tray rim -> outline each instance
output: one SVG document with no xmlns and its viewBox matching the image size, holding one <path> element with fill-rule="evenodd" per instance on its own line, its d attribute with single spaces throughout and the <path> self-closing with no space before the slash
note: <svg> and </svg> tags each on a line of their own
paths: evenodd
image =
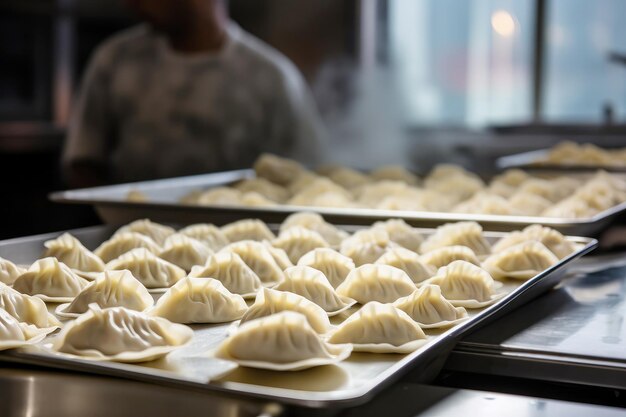
<svg viewBox="0 0 626 417">
<path fill-rule="evenodd" d="M 603 170 L 612 173 L 626 173 L 626 166 L 592 165 L 563 164 L 549 163 L 538 163 L 537 159 L 547 156 L 551 148 L 542 149 L 527 151 L 503 156 L 496 158 L 496 166 L 500 169 L 522 169 L 532 171 L 541 170 L 557 172 L 563 172 L 572 171 L 581 172 Z"/>
</svg>

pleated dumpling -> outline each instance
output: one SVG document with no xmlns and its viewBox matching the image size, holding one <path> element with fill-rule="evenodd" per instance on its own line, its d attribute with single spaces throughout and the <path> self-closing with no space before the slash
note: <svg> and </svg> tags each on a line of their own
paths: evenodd
<svg viewBox="0 0 626 417">
<path fill-rule="evenodd" d="M 266 288 L 262 288 L 257 294 L 254 304 L 248 310 L 241 319 L 241 324 L 256 319 L 274 314 L 283 311 L 294 311 L 303 314 L 307 319 L 312 328 L 317 332 L 321 334 L 328 332 L 331 328 L 331 324 L 325 311 L 318 305 L 299 295 L 288 292 L 274 290 Z"/>
<path fill-rule="evenodd" d="M 468 318 L 467 311 L 462 307 L 455 307 L 447 300 L 442 295 L 441 288 L 436 285 L 424 285 L 410 295 L 396 300 L 393 305 L 406 313 L 423 328 L 439 328 L 452 326 L 463 320 Z"/>
<path fill-rule="evenodd" d="M 355 269 L 354 261 L 350 258 L 330 248 L 319 248 L 311 251 L 301 257 L 296 266 L 309 266 L 322 272 L 328 280 L 331 285 L 336 288 L 342 283 L 350 272 Z"/>
<path fill-rule="evenodd" d="M 294 226 L 280 233 L 279 237 L 275 239 L 271 242 L 273 246 L 284 250 L 287 254 L 292 263 L 297 263 L 301 256 L 314 249 L 319 248 L 329 247 L 329 245 L 322 237 L 319 233 L 307 229 L 299 226 Z"/>
<path fill-rule="evenodd" d="M 297 212 L 287 217 L 280 226 L 280 231 L 281 233 L 292 227 L 297 226 L 303 227 L 312 231 L 318 232 L 327 243 L 332 246 L 339 246 L 342 241 L 349 236 L 348 233 L 325 221 L 322 216 L 317 213 L 311 212 Z"/>
<path fill-rule="evenodd" d="M 495 281 L 489 273 L 480 267 L 464 261 L 455 261 L 447 266 L 440 268 L 436 276 L 426 281 L 424 283 L 439 286 L 444 297 L 448 300 L 455 306 L 470 308 L 481 308 L 492 304 L 504 295 L 503 293 L 496 294 L 496 290 L 503 285 Z"/>
<path fill-rule="evenodd" d="M 280 185 L 287 185 L 301 174 L 307 170 L 304 167 L 296 161 L 271 154 L 265 154 L 261 155 L 255 162 L 253 166 L 257 176 L 263 178 Z"/>
<path fill-rule="evenodd" d="M 242 324 L 237 330 L 219 346 L 215 352 L 216 357 L 234 361 L 242 366 L 283 371 L 293 371 L 340 362 L 348 357 L 352 350 L 350 345 L 329 344 L 323 341 L 311 326 L 304 315 L 295 312 L 285 311 Z"/>
<path fill-rule="evenodd" d="M 295 266 L 285 270 L 285 279 L 273 288 L 276 290 L 290 292 L 302 296 L 323 308 L 329 316 L 336 315 L 354 305 L 357 301 L 346 297 L 342 297 L 336 294 L 335 290 L 321 271 L 307 266 Z"/>
<path fill-rule="evenodd" d="M 228 291 L 246 298 L 254 297 L 256 293 L 262 286 L 262 282 L 255 272 L 235 253 L 227 252 L 218 252 L 210 257 L 205 266 L 195 266 L 189 275 L 190 277 L 203 278 L 212 278 L 221 282 Z"/>
<path fill-rule="evenodd" d="M 286 188 L 273 183 L 263 178 L 247 178 L 249 179 L 244 179 L 233 186 L 235 188 L 244 193 L 250 193 L 252 192 L 257 193 L 265 198 L 275 202 L 281 203 L 287 200 L 290 194 Z"/>
<path fill-rule="evenodd" d="M 510 233 L 494 244 L 492 252 L 497 253 L 511 247 L 527 241 L 537 241 L 545 245 L 557 258 L 561 259 L 573 253 L 576 249 L 575 244 L 564 237 L 561 233 L 554 229 L 537 224 L 528 226 L 521 231 L 515 231 Z"/>
<path fill-rule="evenodd" d="M 433 276 L 436 272 L 436 268 L 428 263 L 424 263 L 418 254 L 403 247 L 389 248 L 386 253 L 381 256 L 375 263 L 377 264 L 388 265 L 403 270 L 411 279 L 415 283 L 421 282 Z"/>
<path fill-rule="evenodd" d="M 480 262 L 475 253 L 469 248 L 465 246 L 449 246 L 433 250 L 420 256 L 422 263 L 434 266 L 436 269 L 447 265 L 455 261 L 460 260 L 468 262 L 480 267 Z"/>
<path fill-rule="evenodd" d="M 375 264 L 367 264 L 357 268 L 350 273 L 342 284 L 337 287 L 337 294 L 357 300 L 360 304 L 365 304 L 371 301 L 376 301 L 384 303 L 388 303 L 396 301 L 397 299 L 411 294 L 416 288 L 415 284 L 404 271 L 387 265 Z"/>
<path fill-rule="evenodd" d="M 0 283 L 11 285 L 17 278 L 19 276 L 27 270 L 16 265 L 12 262 L 4 258 L 0 257 Z"/>
<path fill-rule="evenodd" d="M 157 245 L 163 245 L 167 238 L 176 232 L 172 227 L 153 222 L 148 219 L 141 219 L 132 222 L 125 226 L 124 226 L 117 230 L 115 234 L 120 234 L 128 232 L 135 232 L 151 238 Z"/>
<path fill-rule="evenodd" d="M 48 257 L 36 261 L 24 274 L 20 275 L 14 283 L 13 288 L 21 293 L 35 296 L 40 298 L 45 301 L 54 302 L 70 302 L 89 282 L 76 274 L 68 267 L 53 257 Z"/>
<path fill-rule="evenodd" d="M 34 344 L 39 342 L 44 339 L 46 335 L 57 329 L 56 327 L 46 328 L 38 328 L 34 326 L 19 322 L 17 319 L 4 310 L 0 308 L 0 350 L 10 349 Z"/>
<path fill-rule="evenodd" d="M 159 316 L 178 323 L 219 323 L 230 322 L 241 318 L 247 309 L 247 304 L 241 296 L 228 291 L 220 281 L 210 278 L 195 278 L 187 277 L 178 282 L 163 295 L 149 312 L 150 315 Z"/>
<path fill-rule="evenodd" d="M 280 269 L 284 270 L 290 267 L 294 266 L 286 252 L 282 249 L 277 247 L 272 246 L 271 242 L 266 240 L 262 242 Z"/>
<path fill-rule="evenodd" d="M 74 299 L 71 303 L 63 304 L 59 305 L 55 312 L 61 317 L 76 317 L 88 311 L 90 304 L 94 303 L 101 308 L 116 307 L 124 307 L 132 310 L 143 311 L 153 306 L 154 300 L 145 287 L 127 270 L 119 271 L 106 271 L 98 275 L 95 280 L 82 290 Z"/>
<path fill-rule="evenodd" d="M 109 262 L 134 249 L 140 248 L 144 248 L 155 254 L 160 252 L 160 248 L 150 237 L 134 232 L 126 232 L 122 233 L 117 233 L 108 240 L 103 243 L 93 252 L 105 262 Z"/>
<path fill-rule="evenodd" d="M 409 353 L 421 347 L 427 342 L 427 338 L 420 326 L 404 312 L 389 304 L 383 304 L 376 302 L 369 302 L 342 323 L 330 336 L 328 342 L 334 344 L 351 344 L 354 351 L 385 353 Z"/>
<path fill-rule="evenodd" d="M 385 165 L 387 166 L 382 166 L 370 172 L 370 176 L 374 179 L 378 181 L 388 180 L 391 181 L 400 181 L 410 185 L 417 185 L 419 182 L 419 178 L 414 174 L 408 170 L 404 167 L 399 165 Z"/>
<path fill-rule="evenodd" d="M 207 260 L 209 256 L 214 252 L 201 242 L 195 239 L 182 234 L 174 234 L 167 238 L 161 251 L 158 256 L 163 259 L 176 265 L 188 272 L 196 265 L 203 265 Z"/>
<path fill-rule="evenodd" d="M 61 324 L 53 315 L 48 312 L 46 305 L 40 298 L 21 293 L 5 285 L 0 285 L 0 308 L 4 310 L 19 321 L 28 324 L 41 328 L 54 327 Z"/>
<path fill-rule="evenodd" d="M 224 234 L 221 229 L 211 224 L 193 224 L 179 230 L 179 233 L 201 241 L 214 252 L 219 250 L 226 246 L 230 243 Z"/>
<path fill-rule="evenodd" d="M 68 233 L 64 233 L 59 237 L 53 240 L 46 241 L 43 245 L 47 248 L 44 253 L 44 257 L 54 257 L 72 269 L 85 272 L 100 272 L 104 270 L 105 266 L 104 262 L 97 256 L 89 250 L 77 239 Z"/>
<path fill-rule="evenodd" d="M 384 254 L 387 249 L 394 246 L 394 243 L 390 240 L 389 235 L 386 231 L 380 228 L 372 228 L 358 231 L 348 238 L 343 241 L 340 248 L 340 252 L 346 256 L 350 257 L 354 261 L 356 266 L 360 266 L 369 263 L 373 263 Z"/>
<path fill-rule="evenodd" d="M 107 270 L 129 270 L 147 289 L 161 289 L 170 287 L 184 277 L 186 274 L 184 270 L 177 266 L 156 256 L 156 255 L 144 248 L 139 248 L 126 253 L 106 264 Z"/>
<path fill-rule="evenodd" d="M 225 252 L 234 253 L 240 256 L 243 261 L 253 270 L 263 283 L 276 283 L 281 281 L 284 277 L 284 273 L 263 243 L 250 240 L 231 243 L 219 252 Z"/>
<path fill-rule="evenodd" d="M 512 278 L 525 280 L 533 277 L 545 270 L 558 263 L 558 259 L 546 246 L 539 242 L 535 241 L 529 241 L 505 249 L 491 256 L 483 263 L 483 267 L 496 279 Z"/>
<path fill-rule="evenodd" d="M 424 253 L 445 247 L 452 246 L 465 246 L 469 248 L 478 256 L 488 255 L 491 251 L 490 245 L 482 235 L 483 229 L 477 222 L 458 222 L 446 224 L 437 228 L 434 234 L 428 237 L 421 245 L 421 252 Z"/>
<path fill-rule="evenodd" d="M 338 184 L 346 189 L 352 189 L 363 185 L 371 182 L 371 178 L 367 175 L 354 169 L 345 167 L 336 167 L 326 174 L 326 175 L 330 180 Z"/>
<path fill-rule="evenodd" d="M 117 307 L 101 309 L 93 304 L 88 311 L 66 325 L 55 339 L 52 348 L 56 351 L 62 353 L 90 359 L 124 362 L 141 362 L 154 360 L 188 343 L 193 338 L 193 330 L 184 325 L 172 323 L 165 319 L 121 307 Z"/>
<path fill-rule="evenodd" d="M 553 203 L 541 196 L 529 193 L 516 193 L 510 198 L 509 202 L 513 210 L 520 214 L 530 216 L 540 216 L 545 211 L 553 205 Z M 497 250 L 491 248 L 494 252 Z"/>
<path fill-rule="evenodd" d="M 385 221 L 381 221 L 374 223 L 373 228 L 382 228 L 387 232 L 391 241 L 405 248 L 415 252 L 419 251 L 424 239 L 419 231 L 409 225 L 403 219 L 392 219 Z"/>
<path fill-rule="evenodd" d="M 226 225 L 221 228 L 222 231 L 226 237 L 230 242 L 235 242 L 247 240 L 259 241 L 268 240 L 272 240 L 276 237 L 274 234 L 263 221 L 256 219 L 245 219 L 233 222 Z"/>
</svg>

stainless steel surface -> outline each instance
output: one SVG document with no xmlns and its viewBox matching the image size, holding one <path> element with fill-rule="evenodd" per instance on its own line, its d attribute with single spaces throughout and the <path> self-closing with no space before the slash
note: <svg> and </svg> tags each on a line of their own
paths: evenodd
<svg viewBox="0 0 626 417">
<path fill-rule="evenodd" d="M 229 325 L 193 325 L 196 334 L 191 345 L 173 353 L 164 359 L 144 365 L 115 364 L 83 360 L 77 360 L 35 350 L 7 351 L 0 355 L 0 360 L 117 376 L 167 385 L 180 386 L 214 392 L 242 394 L 310 407 L 340 407 L 365 402 L 381 389 L 395 381 L 410 369 L 420 371 L 420 382 L 432 380 L 439 372 L 449 352 L 457 341 L 471 329 L 480 327 L 553 287 L 560 281 L 568 263 L 594 249 L 598 242 L 588 238 L 570 238 L 579 245 L 579 250 L 529 281 L 505 284 L 512 291 L 492 306 L 471 313 L 472 317 L 467 321 L 443 332 L 426 331 L 433 338 L 426 346 L 408 355 L 354 354 L 347 360 L 335 366 L 321 367 L 304 371 L 287 373 L 241 368 L 216 381 L 216 376 L 226 369 L 227 363 L 210 358 L 204 353 L 220 344 Z M 0 242 L 0 256 L 19 262 L 30 263 L 41 255 L 44 241 L 59 234 L 55 233 Z M 109 226 L 70 231 L 89 248 L 93 248 L 115 230 Z M 485 232 L 486 238 L 492 241 L 506 234 L 498 232 Z"/>
<path fill-rule="evenodd" d="M 469 220 L 481 223 L 487 230 L 508 231 L 521 229 L 527 225 L 539 223 L 556 229 L 565 234 L 583 236 L 594 236 L 610 225 L 617 217 L 626 210 L 626 203 L 620 204 L 589 218 L 573 219 L 564 219 L 545 217 L 516 216 L 407 211 L 349 208 L 332 208 L 289 206 L 285 205 L 270 207 L 212 206 L 183 205 L 179 203 L 180 198 L 192 191 L 228 184 L 244 178 L 254 177 L 254 170 L 240 170 L 219 173 L 116 185 L 51 193 L 50 200 L 61 203 L 82 204 L 93 205 L 101 218 L 107 223 L 114 224 L 126 223 L 139 218 L 150 218 L 156 221 L 179 223 L 211 222 L 221 224 L 248 217 L 258 218 L 268 222 L 280 222 L 291 213 L 306 210 L 319 212 L 330 222 L 341 224 L 355 224 L 368 225 L 375 221 L 391 218 L 401 218 L 415 226 L 426 227 L 434 227 L 449 222 Z M 140 191 L 148 196 L 149 202 L 132 202 L 125 199 L 130 190 Z"/>
<path fill-rule="evenodd" d="M 626 252 L 598 256 L 589 256 L 572 264 L 569 275 L 558 288 L 543 295 L 521 309 L 503 317 L 488 327 L 471 334 L 461 341 L 445 366 L 450 370 L 502 375 L 620 388 L 626 388 L 626 326 L 624 322 L 626 311 Z"/>
<path fill-rule="evenodd" d="M 549 163 L 541 163 L 548 155 L 550 149 L 542 149 L 499 157 L 496 161 L 496 166 L 501 169 L 520 168 L 534 170 L 548 170 L 565 172 L 580 171 L 588 171 L 605 170 L 611 172 L 626 172 L 626 167 L 622 167 L 602 165 L 574 165 L 576 164 L 565 165 Z"/>
</svg>

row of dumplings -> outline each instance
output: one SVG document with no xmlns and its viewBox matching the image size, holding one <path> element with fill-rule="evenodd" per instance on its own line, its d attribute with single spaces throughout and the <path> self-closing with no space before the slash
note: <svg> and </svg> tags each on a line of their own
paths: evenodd
<svg viewBox="0 0 626 417">
<path fill-rule="evenodd" d="M 552 148 L 546 156 L 536 161 L 535 164 L 540 165 L 587 166 L 624 167 L 626 167 L 626 148 L 608 149 L 602 148 L 590 143 L 579 144 L 571 141 L 563 141 Z"/>
<path fill-rule="evenodd" d="M 589 180 L 565 176 L 550 178 L 535 177 L 521 170 L 509 170 L 495 177 L 487 185 L 479 176 L 453 164 L 439 164 L 422 180 L 402 167 L 384 167 L 367 174 L 345 167 L 324 167 L 314 173 L 294 162 L 270 155 L 263 155 L 255 165 L 257 177 L 243 180 L 230 187 L 218 187 L 203 191 L 195 191 L 182 199 L 183 204 L 218 205 L 270 206 L 278 204 L 317 207 L 354 207 L 399 210 L 502 215 L 517 215 L 574 218 L 588 217 L 626 201 L 626 183 L 616 176 L 600 171 Z"/>
</svg>

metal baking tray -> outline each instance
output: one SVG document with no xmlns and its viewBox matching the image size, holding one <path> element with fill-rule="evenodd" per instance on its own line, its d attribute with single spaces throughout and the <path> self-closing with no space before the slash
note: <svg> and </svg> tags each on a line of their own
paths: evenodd
<svg viewBox="0 0 626 417">
<path fill-rule="evenodd" d="M 400 218 L 415 226 L 424 227 L 435 227 L 445 223 L 459 221 L 475 221 L 483 225 L 486 230 L 507 231 L 518 230 L 532 224 L 541 224 L 554 228 L 567 235 L 588 236 L 595 236 L 610 225 L 626 208 L 626 202 L 604 211 L 590 218 L 568 219 L 541 217 L 406 211 L 351 208 L 333 208 L 280 205 L 269 207 L 217 206 L 202 206 L 179 203 L 180 198 L 193 191 L 228 185 L 246 178 L 252 178 L 256 175 L 252 169 L 217 173 L 74 190 L 55 192 L 50 195 L 51 200 L 59 203 L 82 204 L 92 205 L 105 223 L 122 224 L 141 218 L 148 218 L 161 222 L 180 223 L 209 222 L 217 224 L 223 224 L 244 218 L 258 218 L 270 223 L 278 223 L 291 214 L 302 210 L 319 212 L 331 223 L 369 225 L 376 221 L 391 218 Z M 126 199 L 127 193 L 132 190 L 140 191 L 150 199 L 146 202 L 133 202 Z"/>
<path fill-rule="evenodd" d="M 528 281 L 505 282 L 505 289 L 512 291 L 493 305 L 483 309 L 470 311 L 470 319 L 448 330 L 426 330 L 433 339 L 422 348 L 408 355 L 356 353 L 338 365 L 321 367 L 297 372 L 281 372 L 243 368 L 232 370 L 230 362 L 210 358 L 206 352 L 219 344 L 230 324 L 216 325 L 193 325 L 195 336 L 191 345 L 170 354 L 164 359 L 141 365 L 122 364 L 72 359 L 32 348 L 1 352 L 0 361 L 16 362 L 132 379 L 226 395 L 247 396 L 271 400 L 303 407 L 326 408 L 339 408 L 353 406 L 367 401 L 376 393 L 410 371 L 422 382 L 432 381 L 442 368 L 448 355 L 462 336 L 522 305 L 559 283 L 570 262 L 593 250 L 598 242 L 592 238 L 568 237 L 577 244 L 577 251 Z M 58 233 L 0 241 L 0 255 L 19 263 L 29 263 L 41 256 L 44 241 L 56 237 Z M 68 231 L 92 249 L 112 234 L 115 228 L 110 225 Z M 492 242 L 506 234 L 501 232 L 485 232 L 485 237 Z M 432 229 L 424 229 L 425 234 L 432 233 Z"/>
<path fill-rule="evenodd" d="M 496 166 L 501 169 L 517 168 L 531 170 L 545 170 L 566 172 L 579 171 L 591 171 L 604 170 L 609 172 L 626 173 L 626 166 L 596 165 L 560 164 L 541 162 L 546 159 L 551 149 L 542 149 L 499 157 L 496 161 Z"/>
</svg>

